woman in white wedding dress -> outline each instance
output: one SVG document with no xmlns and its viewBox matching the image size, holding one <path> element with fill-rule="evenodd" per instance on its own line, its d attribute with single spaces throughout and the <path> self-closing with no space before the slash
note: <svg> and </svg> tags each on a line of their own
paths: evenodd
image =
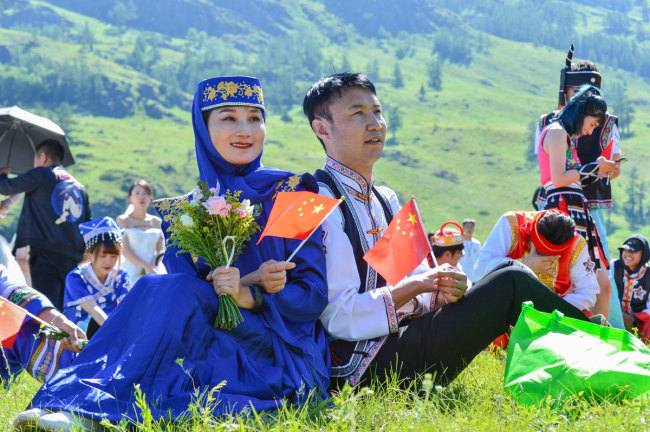
<svg viewBox="0 0 650 432">
<path fill-rule="evenodd" d="M 164 267 L 159 258 L 164 252 L 164 238 L 161 229 L 161 221 L 159 217 L 146 213 L 153 199 L 153 190 L 149 183 L 142 179 L 135 182 L 129 189 L 129 205 L 125 213 L 117 217 L 117 223 L 124 228 L 123 260 L 122 267 L 128 274 L 132 285 L 142 276 L 146 274 L 155 274 L 166 273 Z"/>
</svg>

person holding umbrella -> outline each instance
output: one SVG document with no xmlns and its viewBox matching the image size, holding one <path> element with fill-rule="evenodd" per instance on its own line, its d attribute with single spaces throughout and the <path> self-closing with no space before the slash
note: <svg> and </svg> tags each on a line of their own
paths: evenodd
<svg viewBox="0 0 650 432">
<path fill-rule="evenodd" d="M 15 248 L 30 246 L 30 254 L 29 263 L 33 287 L 48 297 L 56 308 L 62 309 L 63 297 L 66 276 L 83 258 L 84 244 L 79 228 L 79 224 L 90 220 L 91 216 L 87 194 L 84 187 L 61 166 L 64 156 L 64 148 L 57 139 L 49 138 L 39 143 L 35 150 L 32 169 L 14 178 L 9 178 L 12 167 L 0 168 L 0 194 L 9 195 L 26 193 L 17 229 Z"/>
</svg>

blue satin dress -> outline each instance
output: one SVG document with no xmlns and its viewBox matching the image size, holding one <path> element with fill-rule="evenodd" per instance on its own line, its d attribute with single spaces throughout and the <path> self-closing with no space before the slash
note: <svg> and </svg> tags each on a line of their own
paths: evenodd
<svg viewBox="0 0 650 432">
<path fill-rule="evenodd" d="M 293 260 L 297 266 L 289 272 L 287 285 L 276 294 L 264 294 L 264 305 L 260 313 L 241 310 L 245 322 L 230 331 L 213 328 L 219 302 L 211 284 L 203 279 L 208 270 L 201 260 L 196 263 L 186 254 L 176 255 L 177 250 L 169 246 L 164 259 L 169 275 L 150 275 L 141 278 L 109 317 L 71 366 L 58 371 L 34 396 L 31 406 L 55 410 L 69 411 L 96 420 L 107 419 L 116 423 L 124 418 L 135 420 L 142 418 L 133 392 L 136 385 L 144 394 L 155 419 L 164 417 L 183 418 L 196 395 L 225 383 L 215 395 L 218 400 L 212 404 L 215 415 L 240 412 L 251 405 L 258 411 L 275 408 L 286 403 L 302 404 L 311 396 L 317 400 L 325 398 L 329 380 L 329 361 L 326 336 L 317 319 L 327 304 L 327 292 L 325 262 L 320 229 L 306 243 Z M 255 270 L 263 262 L 270 259 L 285 260 L 301 241 L 267 237 L 257 246 L 258 232 L 250 241 L 235 264 L 243 275 Z M 316 188 L 310 175 L 306 187 L 298 176 L 282 185 L 292 184 L 295 191 Z M 263 210 L 257 223 L 264 227 L 274 199 L 270 196 L 262 202 Z"/>
</svg>

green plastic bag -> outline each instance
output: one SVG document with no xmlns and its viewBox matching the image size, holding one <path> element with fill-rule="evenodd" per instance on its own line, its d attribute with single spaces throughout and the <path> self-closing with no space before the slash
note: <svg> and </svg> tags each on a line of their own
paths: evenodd
<svg viewBox="0 0 650 432">
<path fill-rule="evenodd" d="M 605 327 L 567 317 L 557 311 L 550 314 L 535 310 L 531 301 L 522 304 L 522 312 L 510 337 L 504 382 L 504 389 L 520 403 L 534 404 L 550 396 L 559 399 L 564 395 L 576 395 L 582 391 L 585 395 L 596 399 L 635 398 L 650 394 L 650 350 L 638 339 L 624 330 Z"/>
</svg>

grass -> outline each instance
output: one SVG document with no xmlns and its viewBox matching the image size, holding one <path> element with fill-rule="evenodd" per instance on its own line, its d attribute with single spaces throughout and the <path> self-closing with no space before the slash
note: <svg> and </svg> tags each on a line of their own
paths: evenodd
<svg viewBox="0 0 650 432">
<path fill-rule="evenodd" d="M 535 406 L 520 405 L 504 392 L 502 385 L 505 361 L 502 354 L 493 354 L 486 351 L 480 354 L 449 387 L 434 386 L 427 378 L 416 380 L 405 390 L 393 380 L 383 383 L 375 383 L 369 388 L 353 390 L 347 388 L 332 396 L 332 404 L 314 404 L 299 408 L 290 407 L 261 413 L 252 413 L 216 419 L 211 417 L 200 404 L 193 405 L 189 412 L 191 416 L 182 424 L 150 421 L 145 416 L 136 429 L 143 432 L 165 430 L 184 432 L 245 430 L 290 432 L 311 430 L 354 431 L 475 431 L 515 430 L 519 431 L 626 431 L 647 430 L 650 419 L 650 401 L 646 399 L 595 402 L 584 396 L 569 397 L 560 401 L 549 398 Z M 0 389 L 0 430 L 9 430 L 13 417 L 23 410 L 38 387 L 38 383 L 24 372 L 9 390 Z M 112 431 L 127 431 L 123 425 L 111 427 Z"/>
</svg>

